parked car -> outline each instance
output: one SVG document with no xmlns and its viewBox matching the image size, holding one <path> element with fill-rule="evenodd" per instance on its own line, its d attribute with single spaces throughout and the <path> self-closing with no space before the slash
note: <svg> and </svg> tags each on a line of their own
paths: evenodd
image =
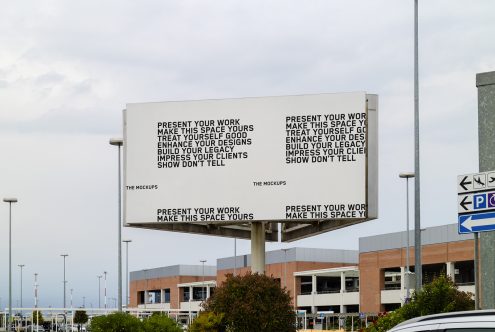
<svg viewBox="0 0 495 332">
<path fill-rule="evenodd" d="M 439 314 L 417 317 L 399 324 L 390 330 L 389 332 L 408 332 L 431 331 L 454 332 L 478 331 L 491 332 L 495 332 L 495 310 L 476 310 L 471 311 L 454 312 Z"/>
</svg>

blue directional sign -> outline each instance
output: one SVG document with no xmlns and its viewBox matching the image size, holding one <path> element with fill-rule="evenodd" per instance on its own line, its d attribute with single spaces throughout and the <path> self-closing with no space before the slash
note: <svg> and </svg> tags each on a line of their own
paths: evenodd
<svg viewBox="0 0 495 332">
<path fill-rule="evenodd" d="M 458 230 L 459 234 L 463 234 L 488 231 L 495 231 L 495 171 L 490 171 L 471 174 L 459 175 L 457 179 L 458 197 Z"/>
<path fill-rule="evenodd" d="M 495 212 L 487 212 L 483 213 L 477 213 L 458 215 L 459 227 L 459 233 L 464 234 L 476 232 L 493 231 L 495 230 Z"/>
</svg>

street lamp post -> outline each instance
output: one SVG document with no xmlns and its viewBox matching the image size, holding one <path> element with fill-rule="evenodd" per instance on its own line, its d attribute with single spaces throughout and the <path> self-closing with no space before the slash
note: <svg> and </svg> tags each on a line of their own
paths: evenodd
<svg viewBox="0 0 495 332">
<path fill-rule="evenodd" d="M 63 307 L 65 310 L 66 306 L 66 282 L 67 284 L 66 277 L 66 256 L 67 258 L 68 254 L 62 254 L 59 256 L 63 257 Z"/>
<path fill-rule="evenodd" d="M 107 309 L 107 273 L 108 272 L 104 271 L 104 308 Z"/>
<path fill-rule="evenodd" d="M 128 269 L 128 246 L 131 241 L 132 243 L 132 240 L 128 240 L 130 239 L 126 240 L 121 241 L 124 242 L 126 245 L 126 299 L 125 304 L 126 302 L 126 308 L 128 308 L 129 302 L 129 282 L 128 278 L 129 274 Z"/>
<path fill-rule="evenodd" d="M 101 280 L 102 276 L 100 274 L 98 277 L 97 275 L 98 281 L 98 308 L 101 308 Z"/>
<path fill-rule="evenodd" d="M 20 264 L 18 265 L 20 268 L 20 305 L 22 311 L 23 305 L 23 269 L 25 266 L 25 264 Z"/>
<path fill-rule="evenodd" d="M 206 261 L 207 260 L 200 260 L 200 261 L 202 264 L 202 300 L 206 299 L 205 298 L 205 276 L 204 265 Z M 191 295 L 192 297 L 192 294 Z"/>
<path fill-rule="evenodd" d="M 419 75 L 418 44 L 419 46 L 418 37 L 418 0 L 414 0 L 414 125 L 415 167 L 414 165 L 415 173 L 415 222 L 415 264 L 416 284 L 415 291 L 418 292 L 422 289 L 422 259 L 421 250 L 422 252 L 421 233 L 420 208 L 420 150 L 419 127 Z"/>
<path fill-rule="evenodd" d="M 12 203 L 16 203 L 18 201 L 17 198 L 13 198 L 12 197 L 8 198 L 4 198 L 3 201 L 7 203 L 9 203 L 9 299 L 8 312 L 7 331 L 11 331 L 10 321 L 12 320 L 12 275 L 11 266 L 12 268 L 11 259 L 12 255 L 11 250 L 11 243 L 12 245 L 11 236 L 11 217 Z"/>
<path fill-rule="evenodd" d="M 118 305 L 118 311 L 122 311 L 122 259 L 121 254 L 122 256 L 121 249 L 122 251 L 121 242 L 122 244 L 121 237 L 121 230 L 122 226 L 121 217 L 121 190 L 122 192 L 121 183 L 121 148 L 123 144 L 123 139 L 119 138 L 112 138 L 109 142 L 110 144 L 118 147 L 118 274 L 117 272 L 118 278 L 118 292 L 117 296 L 118 300 L 117 307 Z"/>
<path fill-rule="evenodd" d="M 34 276 L 35 277 L 34 282 L 34 293 L 35 301 L 34 305 L 36 309 L 38 306 L 38 280 L 37 282 L 38 273 L 35 273 Z"/>
<path fill-rule="evenodd" d="M 405 303 L 408 303 L 410 296 L 410 287 L 409 283 L 410 265 L 409 257 L 410 253 L 409 252 L 410 248 L 409 233 L 409 187 L 408 183 L 410 178 L 414 178 L 415 174 L 411 172 L 406 172 L 404 173 L 400 173 L 399 176 L 401 178 L 405 178 L 406 180 L 406 230 L 407 228 L 406 235 L 406 248 L 407 246 L 406 253 L 406 281 L 405 279 L 406 287 L 406 294 Z"/>
</svg>

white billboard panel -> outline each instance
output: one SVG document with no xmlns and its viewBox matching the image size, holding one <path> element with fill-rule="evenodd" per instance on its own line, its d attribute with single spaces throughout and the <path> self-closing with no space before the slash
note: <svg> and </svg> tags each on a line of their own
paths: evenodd
<svg viewBox="0 0 495 332">
<path fill-rule="evenodd" d="M 376 174 L 368 176 L 368 150 L 377 151 L 367 147 L 368 133 L 376 134 L 376 121 L 368 121 L 367 95 L 363 92 L 351 93 L 176 102 L 128 104 L 125 113 L 124 135 L 125 169 L 124 218 L 127 225 L 198 223 L 232 224 L 253 221 L 306 222 L 314 220 L 339 220 L 360 221 L 377 218 L 368 211 L 376 211 L 376 205 L 370 209 L 368 195 L 370 182 L 376 187 Z"/>
</svg>

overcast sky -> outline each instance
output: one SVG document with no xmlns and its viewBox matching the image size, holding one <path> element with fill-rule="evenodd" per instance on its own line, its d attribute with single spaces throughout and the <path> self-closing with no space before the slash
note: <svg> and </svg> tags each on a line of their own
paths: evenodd
<svg viewBox="0 0 495 332">
<path fill-rule="evenodd" d="M 40 306 L 61 307 L 63 300 L 63 253 L 68 253 L 67 264 L 68 291 L 73 288 L 74 306 L 80 306 L 85 295 L 87 307 L 98 305 L 98 275 L 108 270 L 109 297 L 117 297 L 117 150 L 108 144 L 109 137 L 122 137 L 122 110 L 128 102 L 138 102 L 280 95 L 332 92 L 365 91 L 378 94 L 380 99 L 379 120 L 379 219 L 290 244 L 267 244 L 267 250 L 296 246 L 358 249 L 358 237 L 405 229 L 405 183 L 397 177 L 400 172 L 413 170 L 413 1 L 382 0 L 268 1 L 217 0 L 213 1 L 37 1 L 4 1 L 0 16 L 0 196 L 16 196 L 20 201 L 13 206 L 13 306 L 19 302 L 20 278 L 18 264 L 24 264 L 24 305 L 33 306 L 33 273 L 39 273 Z M 457 222 L 456 175 L 478 171 L 476 73 L 495 70 L 495 2 L 491 0 L 420 0 L 420 98 L 422 227 Z M 122 238 L 131 238 L 129 268 L 133 270 L 178 264 L 198 264 L 202 258 L 215 265 L 216 258 L 233 255 L 234 239 L 124 228 Z M 0 305 L 5 308 L 8 298 L 8 204 L 1 203 L 0 216 Z M 249 253 L 249 241 L 238 241 L 238 253 Z"/>
</svg>

